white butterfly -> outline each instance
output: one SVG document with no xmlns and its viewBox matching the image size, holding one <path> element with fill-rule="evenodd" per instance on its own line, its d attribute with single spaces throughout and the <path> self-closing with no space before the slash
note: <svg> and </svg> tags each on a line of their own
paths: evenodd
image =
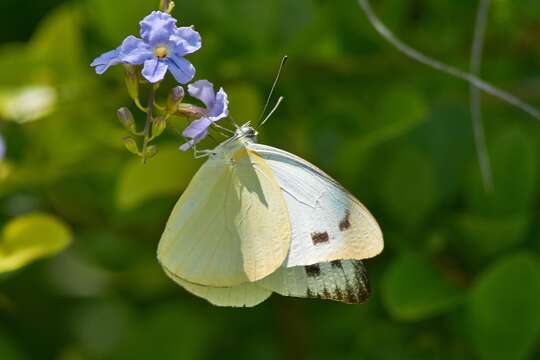
<svg viewBox="0 0 540 360">
<path fill-rule="evenodd" d="M 218 306 L 254 306 L 266 300 L 273 292 L 286 296 L 329 299 L 350 303 L 360 303 L 367 299 L 370 293 L 367 275 L 361 260 L 375 256 L 383 250 L 383 237 L 376 220 L 360 202 L 323 171 L 299 157 L 279 149 L 256 143 L 256 131 L 247 124 L 238 129 L 234 135 L 207 153 L 209 157 L 194 177 L 173 210 L 159 244 L 158 259 L 168 276 L 192 293 Z"/>
</svg>

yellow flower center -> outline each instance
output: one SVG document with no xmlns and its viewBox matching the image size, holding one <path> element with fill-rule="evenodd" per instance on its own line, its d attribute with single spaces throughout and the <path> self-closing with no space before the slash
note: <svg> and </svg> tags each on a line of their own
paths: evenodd
<svg viewBox="0 0 540 360">
<path fill-rule="evenodd" d="M 163 45 L 158 45 L 154 50 L 154 54 L 159 58 L 163 58 L 167 56 L 168 54 L 168 49 L 167 47 Z"/>
</svg>

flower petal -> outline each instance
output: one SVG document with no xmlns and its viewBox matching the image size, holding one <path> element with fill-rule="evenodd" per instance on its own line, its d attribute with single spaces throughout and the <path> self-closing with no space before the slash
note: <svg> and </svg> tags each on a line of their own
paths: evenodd
<svg viewBox="0 0 540 360">
<path fill-rule="evenodd" d="M 174 30 L 174 34 L 168 39 L 175 45 L 174 52 L 176 55 L 181 56 L 192 53 L 200 49 L 202 45 L 201 37 L 200 34 L 191 27 L 181 27 Z"/>
<path fill-rule="evenodd" d="M 123 42 L 120 48 L 120 57 L 123 62 L 134 65 L 138 65 L 143 63 L 150 58 L 154 56 L 148 45 L 144 43 L 144 41 L 134 36 L 128 36 Z"/>
<path fill-rule="evenodd" d="M 186 151 L 204 139 L 208 133 L 208 128 L 212 123 L 211 119 L 206 118 L 202 118 L 194 121 L 184 130 L 183 135 L 186 137 L 191 137 L 191 139 L 179 147 L 182 151 Z"/>
<path fill-rule="evenodd" d="M 121 63 L 121 59 L 119 58 L 120 54 L 120 48 L 104 53 L 93 61 L 90 66 L 95 68 L 96 74 L 102 74 L 111 66 Z"/>
<path fill-rule="evenodd" d="M 6 148 L 5 143 L 1 135 L 0 138 L 0 162 L 2 161 L 4 157 L 6 152 Z"/>
<path fill-rule="evenodd" d="M 191 138 L 196 142 L 198 142 L 204 138 L 208 132 L 208 129 L 212 122 L 209 118 L 202 118 L 192 122 L 183 132 L 182 135 L 186 137 Z"/>
<path fill-rule="evenodd" d="M 208 109 L 208 114 L 212 121 L 217 121 L 228 116 L 228 109 L 229 103 L 228 96 L 222 87 L 221 87 L 216 96 L 214 103 L 212 107 Z"/>
<path fill-rule="evenodd" d="M 199 80 L 189 85 L 188 86 L 188 91 L 190 95 L 200 100 L 206 105 L 207 109 L 211 109 L 214 106 L 216 95 L 214 91 L 214 85 L 207 80 Z"/>
<path fill-rule="evenodd" d="M 176 28 L 176 21 L 178 21 L 168 14 L 160 11 L 153 11 L 150 15 L 146 16 L 140 23 L 140 34 L 144 41 L 151 45 L 154 45 L 158 43 L 167 43 L 171 35 L 173 35 Z"/>
<path fill-rule="evenodd" d="M 191 81 L 195 75 L 195 68 L 190 62 L 179 56 L 172 55 L 166 58 L 169 65 L 169 69 L 172 74 L 179 83 L 185 84 Z"/>
<path fill-rule="evenodd" d="M 156 83 L 160 81 L 164 78 L 167 71 L 168 67 L 167 63 L 156 58 L 152 58 L 144 61 L 144 66 L 142 72 L 143 77 L 147 79 L 151 83 Z"/>
<path fill-rule="evenodd" d="M 193 140 L 189 140 L 189 141 L 185 143 L 180 146 L 180 150 L 185 151 L 189 150 L 189 149 L 195 145 L 195 141 Z"/>
</svg>

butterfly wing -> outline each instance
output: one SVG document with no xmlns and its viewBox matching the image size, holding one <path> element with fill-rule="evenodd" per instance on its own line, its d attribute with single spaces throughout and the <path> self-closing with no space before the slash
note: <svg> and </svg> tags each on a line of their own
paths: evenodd
<svg viewBox="0 0 540 360">
<path fill-rule="evenodd" d="M 209 159 L 196 174 L 174 208 L 158 246 L 158 259 L 169 275 L 173 274 L 178 278 L 195 284 L 220 287 L 228 287 L 261 279 L 273 272 L 282 264 L 287 255 L 291 238 L 289 217 L 281 190 L 266 162 L 258 155 L 242 146 L 235 148 L 234 152 L 222 158 Z"/>
<path fill-rule="evenodd" d="M 215 306 L 232 307 L 253 307 L 265 301 L 272 293 L 272 291 L 258 285 L 257 282 L 253 283 L 245 283 L 231 287 L 215 287 L 199 285 L 188 282 L 179 278 L 174 274 L 169 272 L 165 269 L 168 276 L 181 286 L 191 293 L 206 300 Z"/>
<path fill-rule="evenodd" d="M 334 300 L 347 303 L 360 303 L 366 301 L 370 294 L 370 290 L 367 273 L 361 261 L 357 260 L 336 260 L 334 261 L 315 264 L 304 266 L 297 266 L 289 268 L 282 267 L 279 270 L 258 282 L 259 285 L 265 288 L 284 296 L 288 296 L 306 298 L 314 298 Z"/>
<path fill-rule="evenodd" d="M 333 300 L 351 304 L 364 302 L 371 295 L 366 271 L 361 261 L 355 260 L 337 260 L 331 262 L 288 268 L 282 267 L 270 275 L 256 282 L 249 282 L 231 287 L 213 287 L 194 284 L 181 279 L 165 270 L 172 279 L 191 293 L 206 300 L 215 306 L 244 307 L 250 307 L 255 306 L 263 302 L 274 292 L 284 296 L 304 298 L 313 298 Z"/>
<path fill-rule="evenodd" d="M 282 190 L 288 208 L 292 231 L 292 239 L 291 246 L 286 263 L 286 267 L 309 265 L 336 260 L 349 259 L 359 260 L 372 257 L 380 253 L 383 248 L 383 239 L 381 231 L 375 219 L 365 207 L 351 194 L 324 172 L 301 158 L 282 150 L 268 146 L 254 143 L 248 147 L 261 156 L 270 167 Z"/>
</svg>

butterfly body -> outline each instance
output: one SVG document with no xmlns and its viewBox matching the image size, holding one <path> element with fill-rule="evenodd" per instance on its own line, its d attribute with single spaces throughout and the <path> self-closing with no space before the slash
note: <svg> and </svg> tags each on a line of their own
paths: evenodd
<svg viewBox="0 0 540 360">
<path fill-rule="evenodd" d="M 237 130 L 235 135 L 207 153 L 209 159 L 205 162 L 175 206 L 161 239 L 158 251 L 158 259 L 168 275 L 187 290 L 217 305 L 228 306 L 253 306 L 263 301 L 274 292 L 287 296 L 331 299 L 351 303 L 363 302 L 370 295 L 366 273 L 361 260 L 377 255 L 383 248 L 382 234 L 375 220 L 364 206 L 329 176 L 308 162 L 285 151 L 256 143 L 256 130 L 246 124 Z"/>
</svg>

